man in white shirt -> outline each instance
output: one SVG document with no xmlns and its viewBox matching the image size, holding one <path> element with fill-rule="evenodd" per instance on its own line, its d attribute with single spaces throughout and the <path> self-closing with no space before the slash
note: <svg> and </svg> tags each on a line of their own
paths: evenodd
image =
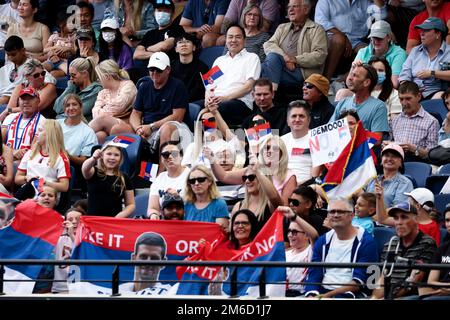
<svg viewBox="0 0 450 320">
<path fill-rule="evenodd" d="M 311 109 L 307 103 L 301 100 L 294 101 L 289 104 L 287 115 L 287 123 L 291 130 L 291 132 L 284 135 L 281 138 L 285 144 L 288 151 L 288 169 L 294 172 L 296 176 L 298 185 L 310 179 L 319 175 L 320 171 L 320 167 L 313 167 L 309 146 L 309 135 L 308 137 L 309 126 L 311 119 Z"/>
</svg>

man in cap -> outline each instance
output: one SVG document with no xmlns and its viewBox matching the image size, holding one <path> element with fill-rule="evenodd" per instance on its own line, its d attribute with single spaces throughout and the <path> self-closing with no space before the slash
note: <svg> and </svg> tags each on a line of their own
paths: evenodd
<svg viewBox="0 0 450 320">
<path fill-rule="evenodd" d="M 379 20 L 372 24 L 368 38 L 370 39 L 370 45 L 358 51 L 356 56 L 354 62 L 368 63 L 372 57 L 384 57 L 388 62 L 392 70 L 392 75 L 391 79 L 394 86 L 396 89 L 398 86 L 398 77 L 402 69 L 403 64 L 407 57 L 405 50 L 399 46 L 394 44 L 392 36 L 392 31 L 389 23 L 383 20 Z"/>
<path fill-rule="evenodd" d="M 19 92 L 19 106 L 21 112 L 11 114 L 7 116 L 2 125 L 2 134 L 4 141 L 13 151 L 13 156 L 14 160 L 21 160 L 23 156 L 31 147 L 36 137 L 39 133 L 43 126 L 45 119 L 40 113 L 38 107 L 40 99 L 37 91 L 32 87 L 30 86 L 23 89 Z"/>
<path fill-rule="evenodd" d="M 317 73 L 313 73 L 306 79 L 303 85 L 303 98 L 311 107 L 311 121 L 309 127 L 311 129 L 322 125 L 327 124 L 334 112 L 334 107 L 328 99 L 328 93 L 330 84 L 327 78 Z"/>
<path fill-rule="evenodd" d="M 381 258 L 382 262 L 388 258 L 388 262 L 417 262 L 430 263 L 436 248 L 435 241 L 430 237 L 419 230 L 417 212 L 416 207 L 407 202 L 400 202 L 387 211 L 387 214 L 393 218 L 396 235 L 389 246 L 389 242 L 384 245 L 383 252 Z M 405 297 L 418 294 L 417 287 L 413 285 L 421 282 L 426 279 L 426 272 L 422 270 L 413 270 L 410 268 L 403 268 L 395 267 L 392 273 L 390 281 L 392 285 L 387 287 L 392 291 L 386 293 L 394 298 Z M 385 294 L 385 278 L 382 274 L 378 282 L 379 287 L 373 291 L 372 298 L 381 299 Z"/>
<path fill-rule="evenodd" d="M 175 193 L 173 194 L 168 192 L 164 195 L 161 207 L 162 212 L 162 220 L 184 220 L 184 204 L 183 200 L 179 194 Z M 156 214 L 157 213 L 152 213 L 149 215 Z"/>
</svg>

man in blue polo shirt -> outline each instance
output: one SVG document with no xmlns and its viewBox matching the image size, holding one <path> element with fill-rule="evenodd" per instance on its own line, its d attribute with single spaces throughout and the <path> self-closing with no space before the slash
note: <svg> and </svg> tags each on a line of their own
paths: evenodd
<svg viewBox="0 0 450 320">
<path fill-rule="evenodd" d="M 159 139 L 161 145 L 167 141 L 179 140 L 183 137 L 181 144 L 187 146 L 191 141 L 192 134 L 190 132 L 188 127 L 182 122 L 188 105 L 188 93 L 184 84 L 179 80 L 170 76 L 171 71 L 169 58 L 167 54 L 163 52 L 156 52 L 151 57 L 148 65 L 150 78 L 139 86 L 135 103 L 130 118 L 130 124 L 134 132 L 150 142 L 151 146 Z"/>
</svg>

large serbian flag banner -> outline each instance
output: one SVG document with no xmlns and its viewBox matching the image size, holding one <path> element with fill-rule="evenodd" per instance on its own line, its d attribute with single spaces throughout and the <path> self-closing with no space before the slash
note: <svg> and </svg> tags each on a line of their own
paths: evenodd
<svg viewBox="0 0 450 320">
<path fill-rule="evenodd" d="M 51 209 L 42 207 L 32 200 L 28 200 L 17 205 L 12 223 L 8 226 L 0 230 L 0 259 L 49 259 L 59 238 L 63 231 L 62 223 L 63 219 L 60 214 Z M 5 270 L 4 279 L 8 281 L 5 282 L 4 292 L 8 294 L 30 294 L 32 293 L 35 282 L 29 280 L 35 280 L 40 272 L 42 265 L 6 265 Z M 18 280 L 13 282 L 8 280 Z M 19 280 L 25 280 L 25 283 Z"/>
<path fill-rule="evenodd" d="M 283 236 L 283 213 L 275 211 L 265 225 L 252 242 L 238 249 L 234 249 L 229 241 L 226 237 L 222 236 L 211 244 L 205 242 L 200 248 L 199 253 L 187 259 L 191 260 L 200 261 L 285 261 L 285 250 Z M 238 284 L 237 289 L 237 295 L 242 296 L 246 295 L 254 297 L 259 297 L 259 282 L 262 272 L 262 268 L 246 267 L 236 267 L 224 268 L 211 266 L 213 267 L 178 267 L 177 272 L 178 276 L 181 280 L 178 290 L 178 294 L 221 295 L 231 295 L 231 285 L 230 280 L 234 271 L 236 271 Z M 285 296 L 285 287 L 286 275 L 285 268 L 272 268 L 265 268 L 266 294 L 269 296 Z"/>
</svg>

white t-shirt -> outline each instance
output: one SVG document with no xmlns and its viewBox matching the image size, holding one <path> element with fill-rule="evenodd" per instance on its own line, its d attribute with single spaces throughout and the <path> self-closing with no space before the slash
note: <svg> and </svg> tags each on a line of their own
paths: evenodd
<svg viewBox="0 0 450 320">
<path fill-rule="evenodd" d="M 155 195 L 159 196 L 161 206 L 163 198 L 165 194 L 167 189 L 171 188 L 176 190 L 182 198 L 184 195 L 184 190 L 186 185 L 186 181 L 190 171 L 189 168 L 185 168 L 182 173 L 178 177 L 174 178 L 169 177 L 167 171 L 160 173 L 152 184 L 150 188 L 150 193 L 149 200 L 150 202 L 151 197 Z"/>
<path fill-rule="evenodd" d="M 291 283 L 296 283 L 303 282 L 307 275 L 308 268 L 287 268 L 286 272 L 287 278 L 289 285 L 288 288 L 292 290 L 297 290 L 303 293 L 304 291 L 304 285 L 296 284 L 289 284 Z M 294 250 L 287 250 L 285 254 L 286 256 L 286 262 L 310 262 L 312 257 L 312 246 L 310 245 L 302 251 L 298 253 L 294 253 Z"/>
<path fill-rule="evenodd" d="M 68 290 L 67 282 L 60 282 L 55 280 L 67 280 L 67 278 L 69 273 L 70 265 L 54 265 L 54 278 L 55 282 L 53 282 L 52 289 L 52 293 L 58 292 L 67 292 Z M 55 248 L 55 260 L 66 260 L 70 259 L 74 243 L 71 238 L 67 235 L 62 235 L 59 239 Z"/>
<path fill-rule="evenodd" d="M 61 152 L 54 166 L 50 168 L 50 159 L 48 156 L 44 156 L 42 153 L 37 155 L 32 159 L 30 159 L 32 151 L 30 150 L 25 153 L 18 167 L 18 170 L 27 172 L 26 173 L 27 178 L 35 177 L 44 178 L 44 180 L 54 182 L 62 178 L 70 178 L 70 165 L 68 157 Z"/>
<path fill-rule="evenodd" d="M 20 113 L 12 113 L 6 117 L 2 124 L 2 128 L 7 128 L 7 132 L 6 143 L 11 149 L 17 150 L 26 148 L 27 149 L 31 148 L 32 143 L 35 137 L 37 137 L 40 130 L 43 126 L 45 121 L 45 117 L 39 113 L 32 118 L 28 119 L 20 118 Z"/>
<path fill-rule="evenodd" d="M 293 138 L 292 133 L 287 133 L 281 137 L 281 138 L 285 144 L 288 151 L 288 169 L 292 171 L 296 175 L 297 181 L 297 185 L 311 178 L 312 159 L 311 157 L 308 139 L 308 135 L 298 139 Z"/>
<path fill-rule="evenodd" d="M 351 251 L 353 246 L 354 238 L 347 240 L 339 240 L 336 233 L 331 240 L 330 247 L 328 253 L 324 262 L 337 263 L 351 263 Z M 341 285 L 323 285 L 324 289 L 333 290 L 342 287 L 342 283 L 343 284 L 349 283 L 353 279 L 352 268 L 326 268 L 322 283 L 338 283 Z"/>
</svg>

